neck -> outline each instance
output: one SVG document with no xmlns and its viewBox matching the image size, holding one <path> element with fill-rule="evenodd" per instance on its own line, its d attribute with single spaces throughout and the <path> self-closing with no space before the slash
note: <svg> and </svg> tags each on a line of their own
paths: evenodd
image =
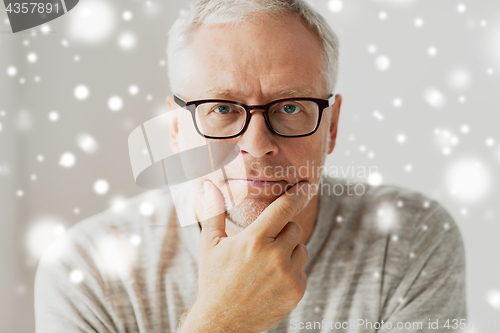
<svg viewBox="0 0 500 333">
<path fill-rule="evenodd" d="M 292 221 L 297 223 L 301 226 L 303 231 L 303 235 L 300 243 L 305 245 L 308 241 L 314 229 L 316 219 L 318 211 L 318 194 L 316 194 L 309 202 L 307 206 L 298 214 L 294 217 Z M 245 229 L 226 219 L 225 229 L 227 236 L 234 236 Z M 201 201 L 196 197 L 195 202 L 195 213 L 198 220 L 201 215 L 200 209 L 202 209 L 203 205 Z"/>
</svg>

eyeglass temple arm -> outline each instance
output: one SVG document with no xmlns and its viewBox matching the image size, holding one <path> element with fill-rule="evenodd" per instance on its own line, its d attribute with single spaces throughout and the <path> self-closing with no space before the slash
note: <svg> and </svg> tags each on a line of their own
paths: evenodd
<svg viewBox="0 0 500 333">
<path fill-rule="evenodd" d="M 174 102 L 181 107 L 185 107 L 186 105 L 186 101 L 185 101 L 176 95 L 174 93 L 173 97 L 174 95 Z"/>
<path fill-rule="evenodd" d="M 328 100 L 328 105 L 330 106 L 334 105 L 335 101 L 335 96 L 336 96 L 335 94 L 331 94 L 329 99 Z"/>
</svg>

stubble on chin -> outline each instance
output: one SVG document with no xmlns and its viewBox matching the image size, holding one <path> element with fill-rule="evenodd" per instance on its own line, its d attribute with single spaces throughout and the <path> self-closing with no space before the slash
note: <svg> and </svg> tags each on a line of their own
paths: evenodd
<svg viewBox="0 0 500 333">
<path fill-rule="evenodd" d="M 226 214 L 226 219 L 233 223 L 238 227 L 243 229 L 247 227 L 255 221 L 262 213 L 272 202 L 273 200 L 258 199 L 250 198 L 246 198 L 241 202 L 227 211 Z"/>
</svg>

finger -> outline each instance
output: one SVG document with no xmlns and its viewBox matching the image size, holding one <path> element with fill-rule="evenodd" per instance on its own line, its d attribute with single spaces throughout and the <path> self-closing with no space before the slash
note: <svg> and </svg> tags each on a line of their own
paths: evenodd
<svg viewBox="0 0 500 333">
<path fill-rule="evenodd" d="M 204 186 L 205 196 L 203 221 L 200 222 L 202 226 L 201 239 L 202 246 L 213 246 L 217 245 L 222 237 L 227 237 L 225 230 L 225 212 L 224 199 L 222 194 L 215 184 L 209 181 L 205 181 Z"/>
<path fill-rule="evenodd" d="M 276 238 L 277 245 L 284 247 L 287 257 L 290 257 L 292 253 L 295 248 L 300 242 L 302 238 L 303 233 L 302 228 L 298 223 L 294 222 L 288 222 Z"/>
<path fill-rule="evenodd" d="M 267 207 L 257 219 L 249 226 L 245 230 L 246 232 L 255 234 L 259 237 L 263 237 L 276 238 L 277 236 L 288 222 L 294 217 L 296 212 L 304 207 L 309 198 L 310 184 L 305 182 L 302 182 L 295 185 L 279 197 Z"/>
<path fill-rule="evenodd" d="M 308 258 L 308 251 L 306 246 L 305 245 L 300 243 L 295 248 L 292 253 L 291 258 L 292 267 L 296 270 L 303 270 L 307 262 Z"/>
<path fill-rule="evenodd" d="M 304 270 L 301 270 L 300 273 L 299 277 L 301 285 L 303 286 L 304 290 L 306 290 L 307 286 L 307 276 Z"/>
</svg>

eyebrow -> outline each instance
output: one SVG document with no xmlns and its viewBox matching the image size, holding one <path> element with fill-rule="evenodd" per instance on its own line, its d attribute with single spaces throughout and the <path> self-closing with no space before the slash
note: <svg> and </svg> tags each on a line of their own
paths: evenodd
<svg viewBox="0 0 500 333">
<path fill-rule="evenodd" d="M 276 95 L 283 97 L 311 97 L 312 91 L 311 89 L 289 89 L 281 91 Z M 217 97 L 233 98 L 237 95 L 229 89 L 224 89 L 214 88 L 205 92 L 206 96 Z"/>
</svg>

